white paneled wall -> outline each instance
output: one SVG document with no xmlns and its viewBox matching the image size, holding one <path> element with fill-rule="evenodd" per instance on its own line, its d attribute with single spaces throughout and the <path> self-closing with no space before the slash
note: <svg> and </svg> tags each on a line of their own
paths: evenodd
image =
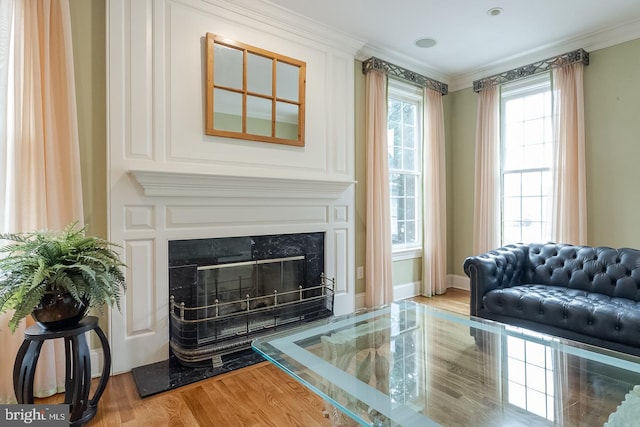
<svg viewBox="0 0 640 427">
<path fill-rule="evenodd" d="M 158 0 L 108 0 L 108 53 L 109 227 L 110 239 L 121 244 L 128 286 L 121 312 L 113 311 L 110 328 L 114 373 L 168 358 L 168 279 L 167 248 L 169 240 L 324 231 L 326 275 L 337 278 L 336 312 L 345 313 L 354 310 L 354 90 L 354 59 L 359 42 L 328 33 L 259 0 L 246 1 Z M 204 134 L 204 38 L 207 31 L 307 62 L 305 147 L 298 147 L 208 136 Z"/>
</svg>

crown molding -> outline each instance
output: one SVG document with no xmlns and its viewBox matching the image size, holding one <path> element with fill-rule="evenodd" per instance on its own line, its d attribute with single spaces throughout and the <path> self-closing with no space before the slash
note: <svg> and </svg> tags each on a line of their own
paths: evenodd
<svg viewBox="0 0 640 427">
<path fill-rule="evenodd" d="M 221 8 L 233 13 L 244 19 L 247 18 L 314 42 L 318 42 L 344 52 L 354 55 L 361 49 L 365 42 L 350 34 L 344 33 L 297 13 L 265 0 L 261 1 L 253 0 L 201 0 L 201 2 Z"/>
<path fill-rule="evenodd" d="M 592 52 L 636 39 L 640 38 L 640 19 L 627 22 L 618 26 L 589 33 L 566 40 L 545 45 L 501 60 L 487 65 L 481 69 L 465 73 L 449 76 L 449 91 L 452 92 L 471 87 L 474 81 L 515 68 L 519 67 L 573 50 L 582 48 L 588 52 Z"/>
</svg>

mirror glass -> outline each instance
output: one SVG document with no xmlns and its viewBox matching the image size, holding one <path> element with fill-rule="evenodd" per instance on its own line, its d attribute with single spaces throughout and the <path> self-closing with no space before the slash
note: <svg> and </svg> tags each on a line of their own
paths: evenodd
<svg viewBox="0 0 640 427">
<path fill-rule="evenodd" d="M 283 102 L 276 102 L 276 137 L 287 139 L 298 139 L 298 123 L 297 119 L 299 114 L 297 105 Z"/>
<path fill-rule="evenodd" d="M 225 131 L 242 132 L 242 95 L 239 93 L 217 88 L 214 91 L 214 114 L 213 123 L 215 129 Z"/>
<path fill-rule="evenodd" d="M 252 96 L 247 96 L 247 133 L 257 135 L 270 136 L 272 133 L 271 125 L 272 121 L 272 101 L 260 97 Z"/>
<path fill-rule="evenodd" d="M 206 134 L 211 135 L 300 146 L 304 146 L 304 114 L 306 67 L 304 62 L 275 53 L 207 33 L 206 40 L 207 87 L 206 92 Z"/>
<path fill-rule="evenodd" d="M 299 72 L 299 67 L 295 66 L 279 61 L 277 63 L 277 81 L 276 85 L 277 89 L 277 97 L 283 99 L 294 101 L 298 102 L 299 98 L 298 92 Z"/>
<path fill-rule="evenodd" d="M 247 91 L 249 92 L 266 95 L 272 95 L 272 60 L 255 54 L 249 53 L 247 57 Z"/>
<path fill-rule="evenodd" d="M 215 78 L 214 83 L 217 86 L 223 86 L 236 89 L 242 89 L 243 57 L 243 52 L 241 50 L 217 44 L 215 45 L 214 60 L 214 74 Z"/>
</svg>

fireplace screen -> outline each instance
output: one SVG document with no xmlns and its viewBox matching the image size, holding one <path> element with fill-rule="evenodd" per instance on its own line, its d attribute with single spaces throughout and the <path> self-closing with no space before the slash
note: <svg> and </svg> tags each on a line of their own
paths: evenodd
<svg viewBox="0 0 640 427">
<path fill-rule="evenodd" d="M 225 262 L 210 264 L 193 264 L 170 267 L 170 325 L 170 347 L 175 356 L 185 364 L 197 364 L 211 359 L 215 365 L 223 355 L 250 347 L 250 343 L 254 338 L 302 323 L 332 315 L 334 284 L 321 274 L 315 280 L 309 270 L 317 271 L 317 254 L 311 253 L 283 257 Z"/>
</svg>

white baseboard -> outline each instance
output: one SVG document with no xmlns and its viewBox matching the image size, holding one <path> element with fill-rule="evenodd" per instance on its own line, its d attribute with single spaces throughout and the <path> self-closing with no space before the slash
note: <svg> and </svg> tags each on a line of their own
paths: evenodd
<svg viewBox="0 0 640 427">
<path fill-rule="evenodd" d="M 364 293 L 359 293 L 355 295 L 355 309 L 358 310 L 366 307 L 365 303 L 366 293 L 367 292 L 362 292 Z"/>
<path fill-rule="evenodd" d="M 401 300 L 417 296 L 421 294 L 421 281 L 416 282 L 412 282 L 404 284 L 394 286 L 393 292 L 394 300 L 395 301 Z"/>
<path fill-rule="evenodd" d="M 470 282 L 469 278 L 465 276 L 455 275 L 448 275 L 448 287 L 470 291 Z"/>
<path fill-rule="evenodd" d="M 103 352 L 99 349 L 90 349 L 91 372 L 92 378 L 100 377 L 102 373 L 103 365 L 104 362 L 103 357 Z"/>
<path fill-rule="evenodd" d="M 394 300 L 399 300 L 413 297 L 421 295 L 421 282 L 414 282 L 394 286 Z M 457 275 L 447 275 L 447 288 L 453 288 L 470 291 L 470 282 L 468 277 Z M 358 310 L 366 307 L 365 302 L 366 292 L 355 294 L 355 309 Z"/>
</svg>

